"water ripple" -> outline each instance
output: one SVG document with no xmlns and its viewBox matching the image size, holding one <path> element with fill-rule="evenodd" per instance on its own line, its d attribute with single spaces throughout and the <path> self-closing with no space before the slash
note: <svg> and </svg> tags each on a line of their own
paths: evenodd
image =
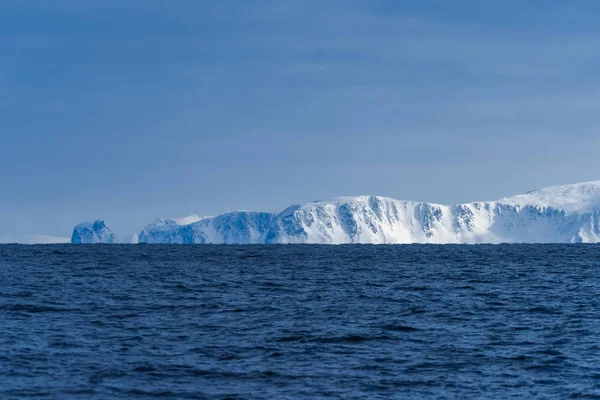
<svg viewBox="0 0 600 400">
<path fill-rule="evenodd" d="M 95 399 L 207 399 L 386 398 L 600 398 L 600 245 L 422 246 L 5 246 L 0 246 L 0 398 Z"/>
</svg>

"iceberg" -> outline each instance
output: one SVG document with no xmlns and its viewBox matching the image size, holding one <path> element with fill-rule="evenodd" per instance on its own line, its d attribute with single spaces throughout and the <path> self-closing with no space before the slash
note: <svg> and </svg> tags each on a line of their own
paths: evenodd
<svg viewBox="0 0 600 400">
<path fill-rule="evenodd" d="M 71 243 L 76 244 L 100 244 L 98 243 L 112 244 L 117 242 L 116 238 L 113 232 L 106 226 L 105 222 L 101 220 L 98 220 L 94 222 L 87 222 L 77 225 L 74 229 L 71 240 Z"/>
</svg>

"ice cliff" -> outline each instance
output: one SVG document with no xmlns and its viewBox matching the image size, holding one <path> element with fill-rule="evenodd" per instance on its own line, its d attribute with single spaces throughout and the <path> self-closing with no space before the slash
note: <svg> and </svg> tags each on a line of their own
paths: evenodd
<svg viewBox="0 0 600 400">
<path fill-rule="evenodd" d="M 106 226 L 105 222 L 101 220 L 98 220 L 94 222 L 87 222 L 77 225 L 74 229 L 71 241 L 74 244 L 92 244 L 105 243 L 109 244 L 116 243 L 116 238 L 113 232 Z"/>
<path fill-rule="evenodd" d="M 275 214 L 239 211 L 225 214 L 210 218 L 205 218 L 190 224 L 180 224 L 175 220 L 159 220 L 147 226 L 139 236 L 139 243 L 190 244 L 218 243 L 223 244 L 253 244 L 266 243 L 266 237 L 277 217 Z"/>
<path fill-rule="evenodd" d="M 332 244 L 357 243 L 512 243 L 559 243 L 600 242 L 600 181 L 551 187 L 497 200 L 454 205 L 446 205 L 397 200 L 390 198 L 374 196 L 342 197 L 290 207 L 279 214 L 240 211 L 207 218 L 195 216 L 180 220 L 158 220 L 146 227 L 139 235 L 139 243 L 178 243 L 182 244 L 207 243 L 245 244 L 258 243 L 309 243 Z"/>
</svg>

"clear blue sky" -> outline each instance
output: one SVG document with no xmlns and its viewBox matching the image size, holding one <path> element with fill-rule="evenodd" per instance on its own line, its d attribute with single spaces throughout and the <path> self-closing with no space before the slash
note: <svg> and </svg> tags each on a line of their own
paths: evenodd
<svg viewBox="0 0 600 400">
<path fill-rule="evenodd" d="M 155 218 L 181 216 L 194 213 L 210 215 L 237 209 L 278 211 L 290 204 L 343 195 L 374 194 L 404 199 L 449 203 L 491 199 L 549 185 L 600 179 L 600 1 L 511 0 L 501 1 L 461 0 L 217 0 L 85 0 L 0 0 L 0 237 L 42 233 L 67 237 L 76 223 L 102 217 L 121 236 L 134 232 Z"/>
</svg>

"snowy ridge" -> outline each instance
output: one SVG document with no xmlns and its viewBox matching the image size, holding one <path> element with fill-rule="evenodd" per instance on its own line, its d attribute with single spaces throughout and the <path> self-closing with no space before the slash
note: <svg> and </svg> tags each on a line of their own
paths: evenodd
<svg viewBox="0 0 600 400">
<path fill-rule="evenodd" d="M 600 211 L 600 181 L 592 181 L 583 183 L 568 185 L 549 187 L 529 192 L 526 194 L 513 196 L 501 199 L 497 202 L 520 206 L 530 205 L 540 207 L 550 207 L 570 212 L 577 212 L 582 213 Z"/>
<path fill-rule="evenodd" d="M 189 225 L 193 223 L 201 221 L 209 217 L 205 216 L 201 216 L 193 214 L 193 215 L 188 216 L 186 217 L 173 219 L 174 222 L 178 225 Z"/>
<path fill-rule="evenodd" d="M 371 196 L 343 197 L 292 206 L 278 214 L 240 211 L 207 218 L 172 220 L 158 220 L 146 227 L 139 235 L 139 243 L 168 243 L 191 244 L 214 243 L 239 244 L 268 243 L 303 243 L 326 244 L 365 243 L 381 244 L 420 243 L 559 243 L 600 242 L 600 181 L 551 187 L 494 201 L 449 205 L 397 200 L 385 197 Z"/>
</svg>

